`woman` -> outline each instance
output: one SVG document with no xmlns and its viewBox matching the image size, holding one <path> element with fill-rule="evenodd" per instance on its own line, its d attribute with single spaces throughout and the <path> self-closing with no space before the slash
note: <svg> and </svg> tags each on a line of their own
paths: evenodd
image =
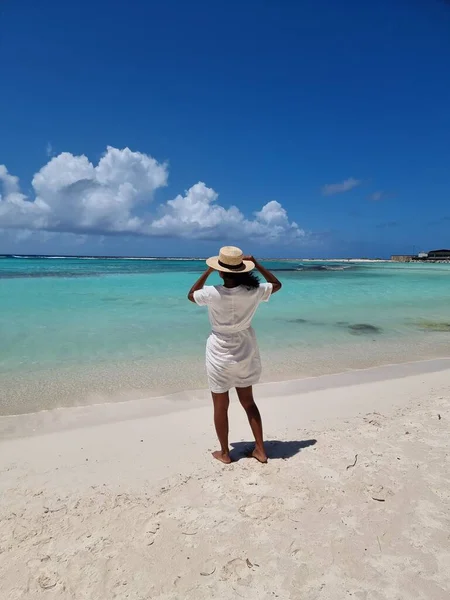
<svg viewBox="0 0 450 600">
<path fill-rule="evenodd" d="M 264 447 L 261 416 L 253 398 L 252 386 L 258 382 L 261 374 L 261 361 L 254 331 L 251 326 L 251 321 L 260 303 L 269 300 L 270 296 L 281 289 L 280 281 L 252 257 L 245 257 L 239 248 L 229 246 L 221 248 L 219 256 L 210 258 L 206 261 L 208 268 L 189 291 L 188 299 L 200 306 L 207 306 L 212 329 L 206 348 L 206 363 L 208 379 L 214 405 L 214 422 L 221 449 L 213 453 L 213 457 L 228 465 L 231 461 L 228 442 L 229 427 L 228 422 L 229 390 L 235 386 L 240 401 L 247 414 L 255 440 L 255 448 L 252 454 L 254 458 L 263 463 L 268 462 Z M 212 271 L 218 271 L 224 285 L 214 286 L 204 286 Z M 258 278 L 251 272 L 255 267 L 268 282 L 260 284 Z"/>
</svg>

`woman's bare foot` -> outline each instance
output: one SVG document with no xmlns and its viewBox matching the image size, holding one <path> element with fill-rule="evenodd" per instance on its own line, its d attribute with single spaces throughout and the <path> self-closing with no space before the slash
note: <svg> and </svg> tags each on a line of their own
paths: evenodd
<svg viewBox="0 0 450 600">
<path fill-rule="evenodd" d="M 225 464 L 229 464 L 232 462 L 229 453 L 226 453 L 222 451 L 216 451 L 212 453 L 212 456 L 219 461 Z"/>
<path fill-rule="evenodd" d="M 268 459 L 264 449 L 255 448 L 251 454 L 251 458 L 252 457 L 259 461 L 259 462 L 264 464 L 268 462 Z"/>
</svg>

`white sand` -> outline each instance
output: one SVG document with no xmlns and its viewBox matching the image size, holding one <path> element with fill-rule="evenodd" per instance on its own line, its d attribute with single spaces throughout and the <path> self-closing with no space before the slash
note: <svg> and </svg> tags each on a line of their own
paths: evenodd
<svg viewBox="0 0 450 600">
<path fill-rule="evenodd" d="M 269 384 L 258 389 L 266 430 L 271 461 L 266 466 L 244 458 L 227 468 L 211 459 L 208 452 L 216 446 L 206 394 L 200 393 L 162 400 L 56 411 L 18 418 L 0 418 L 0 536 L 0 599 L 116 599 L 143 600 L 271 599 L 446 600 L 450 597 L 450 361 L 442 360 L 282 384 Z M 244 413 L 236 403 L 231 408 L 231 441 L 250 440 Z"/>
</svg>

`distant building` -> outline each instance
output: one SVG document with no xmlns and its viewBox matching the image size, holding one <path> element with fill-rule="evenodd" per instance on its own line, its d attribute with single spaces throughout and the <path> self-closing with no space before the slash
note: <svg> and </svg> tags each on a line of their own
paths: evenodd
<svg viewBox="0 0 450 600">
<path fill-rule="evenodd" d="M 416 258 L 416 256 L 414 255 L 392 255 L 391 258 L 392 261 L 397 262 L 401 262 L 405 263 L 406 262 L 410 262 Z"/>
<path fill-rule="evenodd" d="M 391 260 L 395 262 L 403 262 L 403 263 L 416 261 L 431 262 L 441 261 L 446 262 L 450 262 L 450 249 L 441 249 L 437 250 L 433 250 L 429 252 L 421 252 L 417 255 L 392 255 Z"/>
<path fill-rule="evenodd" d="M 450 260 L 450 249 L 441 249 L 439 250 L 433 250 L 429 252 L 427 258 L 430 260 Z"/>
</svg>

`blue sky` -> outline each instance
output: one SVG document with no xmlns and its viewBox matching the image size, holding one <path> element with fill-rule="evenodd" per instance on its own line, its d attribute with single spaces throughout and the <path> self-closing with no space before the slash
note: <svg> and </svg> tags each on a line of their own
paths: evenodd
<svg viewBox="0 0 450 600">
<path fill-rule="evenodd" d="M 4 185 L 0 202 L 0 252 L 163 255 L 203 255 L 214 251 L 221 241 L 242 244 L 245 250 L 266 256 L 380 256 L 450 245 L 450 4 L 437 0 L 382 0 L 370 3 L 353 0 L 259 0 L 215 2 L 80 0 L 75 4 L 58 1 L 0 0 L 2 75 L 0 108 L 0 177 Z"/>
</svg>

